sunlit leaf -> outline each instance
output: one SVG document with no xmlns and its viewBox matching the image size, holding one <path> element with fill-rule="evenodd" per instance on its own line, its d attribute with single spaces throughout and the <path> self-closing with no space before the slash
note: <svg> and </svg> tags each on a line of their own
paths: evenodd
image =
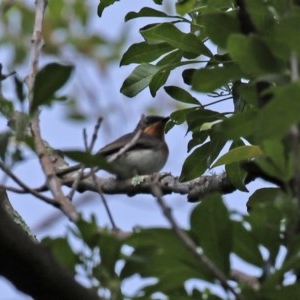
<svg viewBox="0 0 300 300">
<path fill-rule="evenodd" d="M 192 11 L 196 5 L 197 3 L 197 1 L 195 0 L 184 0 L 176 2 L 176 12 L 182 16 Z"/>
<path fill-rule="evenodd" d="M 260 147 L 259 146 L 251 145 L 244 145 L 246 146 L 241 146 L 233 149 L 228 152 L 222 156 L 217 160 L 213 166 L 214 167 L 219 166 L 225 164 L 229 164 L 242 161 L 245 160 L 258 157 L 262 155 L 263 153 Z"/>
<path fill-rule="evenodd" d="M 155 43 L 160 43 L 165 42 L 176 48 L 177 48 L 185 52 L 188 52 L 200 55 L 202 54 L 206 56 L 211 57 L 212 55 L 211 51 L 207 48 L 201 40 L 193 34 L 189 33 L 185 33 L 179 30 L 174 24 L 170 23 L 162 23 L 155 26 L 151 26 L 150 28 L 146 27 L 140 31 L 142 35 L 148 42 Z"/>
<path fill-rule="evenodd" d="M 150 44 L 146 42 L 142 42 L 140 43 L 134 44 L 129 47 L 129 48 L 124 54 L 121 60 L 120 65 L 127 65 L 133 63 L 146 63 L 151 62 L 157 59 L 164 54 L 174 50 L 174 47 L 166 43 L 154 44 Z"/>
</svg>

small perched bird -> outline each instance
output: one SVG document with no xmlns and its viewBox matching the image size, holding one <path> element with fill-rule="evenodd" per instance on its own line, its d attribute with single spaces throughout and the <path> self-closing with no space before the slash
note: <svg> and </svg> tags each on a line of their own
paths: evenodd
<svg viewBox="0 0 300 300">
<path fill-rule="evenodd" d="M 118 178 L 124 179 L 132 177 L 136 175 L 147 175 L 158 172 L 162 169 L 166 162 L 169 154 L 168 147 L 165 141 L 164 134 L 165 125 L 169 118 L 170 117 L 150 116 L 142 116 L 142 117 L 133 132 L 124 135 L 100 149 L 97 153 L 98 154 L 104 157 L 110 162 L 113 173 L 117 175 Z"/>
<path fill-rule="evenodd" d="M 152 116 L 145 116 L 143 115 L 133 132 L 124 135 L 100 149 L 96 154 L 105 159 L 106 168 L 102 166 L 106 170 L 116 175 L 120 179 L 127 179 L 139 175 L 149 175 L 153 173 L 158 172 L 162 169 L 166 162 L 169 154 L 168 147 L 164 138 L 164 131 L 166 122 L 170 119 L 168 117 Z M 78 170 L 83 167 L 82 163 L 74 166 L 63 168 L 57 172 L 57 176 L 64 176 L 64 175 Z"/>
</svg>

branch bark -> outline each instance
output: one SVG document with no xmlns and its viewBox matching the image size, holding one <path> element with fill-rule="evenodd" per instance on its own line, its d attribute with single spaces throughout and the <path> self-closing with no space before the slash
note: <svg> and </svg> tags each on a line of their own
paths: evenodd
<svg viewBox="0 0 300 300">
<path fill-rule="evenodd" d="M 84 299 L 101 300 L 94 291 L 84 288 L 75 281 L 70 273 L 58 264 L 47 250 L 31 240 L 21 228 L 13 222 L 11 217 L 7 213 L 2 205 L 0 205 L 0 247 L 1 251 L 0 260 L 0 274 L 9 280 L 20 290 L 36 299 L 65 299 L 80 300 Z M 2 192 L 0 202 L 3 203 L 3 194 Z"/>
<path fill-rule="evenodd" d="M 63 212 L 68 216 L 70 220 L 75 221 L 77 220 L 78 216 L 76 211 L 70 200 L 63 194 L 62 187 L 59 179 L 56 175 L 55 169 L 49 156 L 44 142 L 41 135 L 38 115 L 38 111 L 31 122 L 31 131 L 34 138 L 35 148 L 40 161 L 41 166 L 46 176 L 46 182 L 49 189 Z M 39 57 L 43 43 L 42 31 L 43 27 L 44 14 L 47 4 L 47 0 L 36 0 L 35 22 L 34 24 L 32 40 L 30 70 L 27 80 L 27 83 L 29 90 L 30 105 L 33 98 L 33 92 L 35 80 L 38 70 Z"/>
</svg>

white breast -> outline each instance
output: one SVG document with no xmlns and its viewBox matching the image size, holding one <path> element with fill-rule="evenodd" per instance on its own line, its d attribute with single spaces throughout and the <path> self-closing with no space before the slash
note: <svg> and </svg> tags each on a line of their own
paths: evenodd
<svg viewBox="0 0 300 300">
<path fill-rule="evenodd" d="M 114 162 L 112 163 L 115 170 L 117 174 L 124 178 L 131 177 L 135 175 L 146 175 L 158 172 L 162 169 L 166 162 L 167 158 L 166 156 L 162 155 L 159 151 L 155 151 L 146 149 L 142 149 L 138 151 L 129 151 L 125 153 L 119 158 Z"/>
</svg>

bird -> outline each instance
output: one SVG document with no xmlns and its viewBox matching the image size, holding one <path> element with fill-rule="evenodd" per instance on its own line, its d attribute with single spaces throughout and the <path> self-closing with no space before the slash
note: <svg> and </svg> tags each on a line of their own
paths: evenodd
<svg viewBox="0 0 300 300">
<path fill-rule="evenodd" d="M 145 116 L 143 114 L 141 118 L 133 131 L 122 136 L 103 147 L 96 152 L 95 156 L 105 160 L 105 168 L 103 163 L 98 164 L 109 172 L 115 174 L 118 179 L 128 179 L 138 175 L 150 175 L 159 172 L 164 166 L 168 158 L 169 152 L 168 146 L 165 140 L 165 126 L 170 118 L 153 115 Z M 82 163 L 62 170 L 56 175 L 62 176 L 66 174 L 77 170 L 83 167 Z"/>
<path fill-rule="evenodd" d="M 169 117 L 164 117 L 153 115 L 143 116 L 138 123 L 133 131 L 124 135 L 103 147 L 95 154 L 102 156 L 110 163 L 111 171 L 113 173 L 120 179 L 127 179 L 139 175 L 148 175 L 159 172 L 164 166 L 167 160 L 169 153 L 168 147 L 165 138 L 164 130 Z M 129 148 L 125 150 L 126 146 Z"/>
</svg>

